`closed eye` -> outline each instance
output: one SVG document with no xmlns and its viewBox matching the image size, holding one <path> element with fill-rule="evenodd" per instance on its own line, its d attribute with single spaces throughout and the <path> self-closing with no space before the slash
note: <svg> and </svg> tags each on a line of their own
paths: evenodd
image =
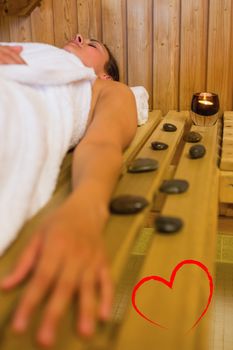
<svg viewBox="0 0 233 350">
<path fill-rule="evenodd" d="M 88 47 L 89 46 L 96 48 L 96 46 L 94 44 L 90 43 L 88 43 Z"/>
</svg>

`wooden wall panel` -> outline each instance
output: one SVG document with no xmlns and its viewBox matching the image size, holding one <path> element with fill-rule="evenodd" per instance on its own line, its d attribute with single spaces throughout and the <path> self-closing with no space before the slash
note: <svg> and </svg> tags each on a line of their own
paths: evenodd
<svg viewBox="0 0 233 350">
<path fill-rule="evenodd" d="M 0 41 L 2 41 L 9 42 L 10 40 L 9 22 L 9 18 L 4 16 L 0 16 Z"/>
<path fill-rule="evenodd" d="M 103 42 L 108 45 L 108 46 L 116 58 L 119 66 L 120 74 L 120 80 L 127 83 L 127 61 L 126 38 L 126 0 L 102 0 L 102 14 Z"/>
<path fill-rule="evenodd" d="M 128 58 L 128 82 L 129 86 L 142 85 L 150 92 L 150 104 L 152 108 L 153 82 L 152 75 L 152 54 L 153 50 L 152 24 L 153 23 L 152 0 L 128 0 L 127 5 L 127 24 Z"/>
<path fill-rule="evenodd" d="M 77 20 L 77 4 L 76 0 L 53 0 L 54 27 L 55 45 L 59 47 L 63 47 L 65 43 L 73 38 L 76 34 L 78 29 Z"/>
<path fill-rule="evenodd" d="M 32 41 L 37 42 L 41 42 L 50 44 L 54 44 L 55 42 L 54 38 L 53 11 L 53 0 L 45 0 L 47 1 L 42 1 L 42 3 L 40 7 L 38 7 L 33 11 L 31 15 L 32 37 Z"/>
<path fill-rule="evenodd" d="M 32 41 L 31 22 L 31 20 L 30 16 L 28 17 L 11 17 L 9 18 L 10 28 L 10 41 L 15 42 L 28 42 Z"/>
<path fill-rule="evenodd" d="M 78 16 L 78 32 L 84 36 L 84 37 L 97 39 L 98 40 L 102 40 L 102 11 L 101 0 L 78 0 L 77 2 Z"/>
<path fill-rule="evenodd" d="M 159 108 L 165 113 L 170 109 L 189 109 L 192 93 L 197 91 L 206 90 L 217 92 L 220 97 L 221 109 L 226 110 L 233 109 L 233 4 L 233 0 L 42 0 L 42 6 L 34 10 L 30 16 L 24 18 L 10 17 L 0 17 L 0 41 L 36 41 L 54 44 L 61 46 L 79 31 L 85 37 L 90 37 L 102 40 L 109 46 L 118 60 L 121 74 L 121 80 L 132 86 L 137 85 L 144 85 L 150 95 L 150 107 Z"/>
<path fill-rule="evenodd" d="M 179 26 L 180 20 L 180 0 L 155 0 L 154 5 L 154 39 L 153 82 L 153 108 L 160 109 L 165 113 L 170 109 L 178 109 L 179 62 L 180 42 L 180 30 Z"/>
<path fill-rule="evenodd" d="M 233 78 L 232 67 L 233 63 L 232 46 L 232 20 L 233 4 L 232 0 L 211 0 L 210 7 L 209 41 L 208 53 L 208 82 L 207 86 L 208 90 L 219 94 L 221 108 L 225 110 L 231 110 L 233 106 L 232 100 L 233 96 L 232 90 L 233 84 Z"/>
<path fill-rule="evenodd" d="M 206 81 L 207 69 L 206 65 L 207 61 L 207 49 L 208 27 L 208 0 L 181 0 L 181 46 L 180 69 L 180 109 L 183 110 L 190 108 L 191 99 L 194 92 L 206 91 Z"/>
</svg>

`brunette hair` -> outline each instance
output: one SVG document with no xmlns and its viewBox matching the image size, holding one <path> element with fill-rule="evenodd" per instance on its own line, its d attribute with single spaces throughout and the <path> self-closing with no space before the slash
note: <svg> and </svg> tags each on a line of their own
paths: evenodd
<svg viewBox="0 0 233 350">
<path fill-rule="evenodd" d="M 119 74 L 119 70 L 117 62 L 111 51 L 107 46 L 105 43 L 104 46 L 106 49 L 108 53 L 109 57 L 109 59 L 105 64 L 104 68 L 108 75 L 111 76 L 114 81 L 119 81 L 120 77 Z"/>
</svg>

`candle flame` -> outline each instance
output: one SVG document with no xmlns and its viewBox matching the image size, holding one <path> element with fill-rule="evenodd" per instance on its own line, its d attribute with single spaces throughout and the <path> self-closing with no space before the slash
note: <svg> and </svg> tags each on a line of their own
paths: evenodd
<svg viewBox="0 0 233 350">
<path fill-rule="evenodd" d="M 205 100 L 199 100 L 198 103 L 205 105 L 209 105 L 209 106 L 213 105 L 213 102 L 209 101 L 204 99 Z"/>
</svg>

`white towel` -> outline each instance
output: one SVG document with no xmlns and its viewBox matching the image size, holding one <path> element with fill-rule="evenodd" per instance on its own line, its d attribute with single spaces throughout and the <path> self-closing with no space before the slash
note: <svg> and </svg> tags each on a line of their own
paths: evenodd
<svg viewBox="0 0 233 350">
<path fill-rule="evenodd" d="M 144 124 L 148 121 L 149 111 L 149 105 L 148 101 L 149 99 L 149 95 L 146 89 L 142 86 L 137 86 L 135 87 L 131 87 L 131 89 L 134 94 L 136 101 L 137 110 L 138 126 L 140 126 Z"/>
<path fill-rule="evenodd" d="M 0 65 L 0 199 L 0 255 L 4 251 L 16 236 L 23 223 L 38 211 L 49 199 L 55 187 L 60 165 L 65 154 L 69 148 L 79 141 L 86 129 L 92 94 L 92 82 L 96 77 L 93 70 L 86 67 L 72 55 L 62 50 L 46 45 L 25 44 L 24 49 L 24 58 L 28 61 L 28 66 L 14 65 L 8 66 Z M 33 58 L 38 55 L 37 65 Z M 41 65 L 38 63 L 41 56 Z"/>
</svg>

